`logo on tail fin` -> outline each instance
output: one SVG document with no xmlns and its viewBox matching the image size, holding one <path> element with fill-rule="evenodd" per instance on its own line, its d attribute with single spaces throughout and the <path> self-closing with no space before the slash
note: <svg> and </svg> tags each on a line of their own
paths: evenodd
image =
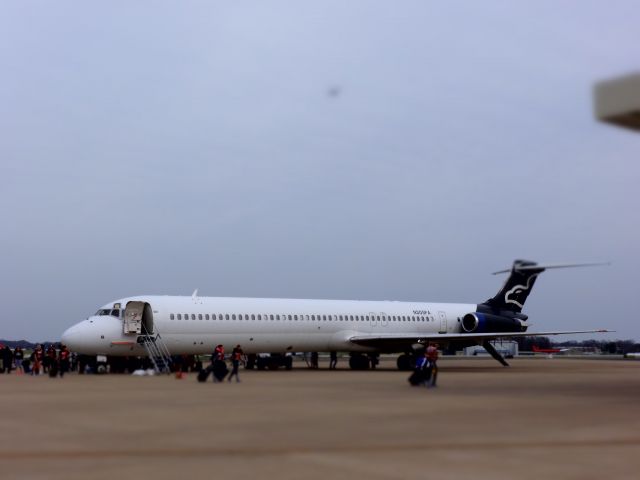
<svg viewBox="0 0 640 480">
<path fill-rule="evenodd" d="M 506 304 L 514 304 L 521 309 L 523 308 L 523 304 L 517 300 L 521 293 L 528 292 L 531 287 L 533 282 L 540 273 L 535 273 L 530 275 L 527 279 L 526 285 L 516 285 L 510 289 L 505 293 L 504 300 Z"/>
</svg>

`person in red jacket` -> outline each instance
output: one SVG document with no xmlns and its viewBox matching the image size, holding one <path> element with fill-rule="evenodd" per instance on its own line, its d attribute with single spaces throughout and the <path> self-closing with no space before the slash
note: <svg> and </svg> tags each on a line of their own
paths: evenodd
<svg viewBox="0 0 640 480">
<path fill-rule="evenodd" d="M 223 361 L 225 360 L 225 356 L 224 349 L 223 345 L 220 344 L 215 347 L 212 357 L 212 361 L 219 360 L 219 361 Z"/>
<path fill-rule="evenodd" d="M 228 382 L 231 382 L 232 377 L 235 376 L 236 378 L 236 383 L 240 382 L 238 371 L 240 363 L 243 359 L 244 354 L 242 349 L 240 345 L 236 345 L 231 354 L 232 370 L 228 377 Z"/>
<path fill-rule="evenodd" d="M 31 371 L 31 375 L 40 375 L 40 369 L 42 368 L 42 364 L 44 357 L 44 353 L 40 344 L 37 344 L 36 348 L 32 354 L 33 362 L 33 366 Z"/>
</svg>

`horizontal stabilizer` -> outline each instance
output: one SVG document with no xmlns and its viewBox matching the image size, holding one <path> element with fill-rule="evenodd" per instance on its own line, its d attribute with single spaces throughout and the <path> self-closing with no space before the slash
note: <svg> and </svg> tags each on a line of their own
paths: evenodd
<svg viewBox="0 0 640 480">
<path fill-rule="evenodd" d="M 550 264 L 520 265 L 516 265 L 512 268 L 518 271 L 533 271 L 560 268 L 587 267 L 585 266 L 598 266 L 611 265 L 611 262 L 593 262 L 589 263 L 560 264 Z M 507 270 L 502 270 L 492 273 L 493 275 L 512 272 L 512 269 L 505 269 Z"/>
</svg>

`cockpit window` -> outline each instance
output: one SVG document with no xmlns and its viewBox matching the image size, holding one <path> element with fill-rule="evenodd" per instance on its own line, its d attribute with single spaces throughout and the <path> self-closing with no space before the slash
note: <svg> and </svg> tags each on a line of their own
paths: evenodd
<svg viewBox="0 0 640 480">
<path fill-rule="evenodd" d="M 110 315 L 111 310 L 109 309 L 100 309 L 96 314 L 97 316 L 101 316 Z"/>
<path fill-rule="evenodd" d="M 119 318 L 120 314 L 120 310 L 116 309 L 101 309 L 97 311 L 95 315 L 98 316 L 110 316 L 108 315 L 114 316 Z"/>
<path fill-rule="evenodd" d="M 119 318 L 120 314 L 120 311 L 118 309 L 114 309 L 111 311 L 111 315 L 115 317 Z"/>
</svg>

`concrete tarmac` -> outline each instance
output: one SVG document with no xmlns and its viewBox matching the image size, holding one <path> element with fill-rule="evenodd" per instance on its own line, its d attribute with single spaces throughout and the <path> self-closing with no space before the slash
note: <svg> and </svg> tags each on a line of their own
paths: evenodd
<svg viewBox="0 0 640 480">
<path fill-rule="evenodd" d="M 557 478 L 566 479 L 639 478 L 640 468 L 640 362 L 533 358 L 513 360 L 511 368 L 504 368 L 491 359 L 445 359 L 441 359 L 438 389 L 411 388 L 406 381 L 408 373 L 395 371 L 391 362 L 381 363 L 386 369 L 365 372 L 317 370 L 313 372 L 301 367 L 291 371 L 261 372 L 240 370 L 242 384 L 198 384 L 193 374 L 179 381 L 172 377 L 92 376 L 71 375 L 61 379 L 0 374 L 0 479 L 92 479 L 121 480 L 131 478 L 177 479 L 181 478 L 342 479 L 526 479 Z"/>
</svg>

